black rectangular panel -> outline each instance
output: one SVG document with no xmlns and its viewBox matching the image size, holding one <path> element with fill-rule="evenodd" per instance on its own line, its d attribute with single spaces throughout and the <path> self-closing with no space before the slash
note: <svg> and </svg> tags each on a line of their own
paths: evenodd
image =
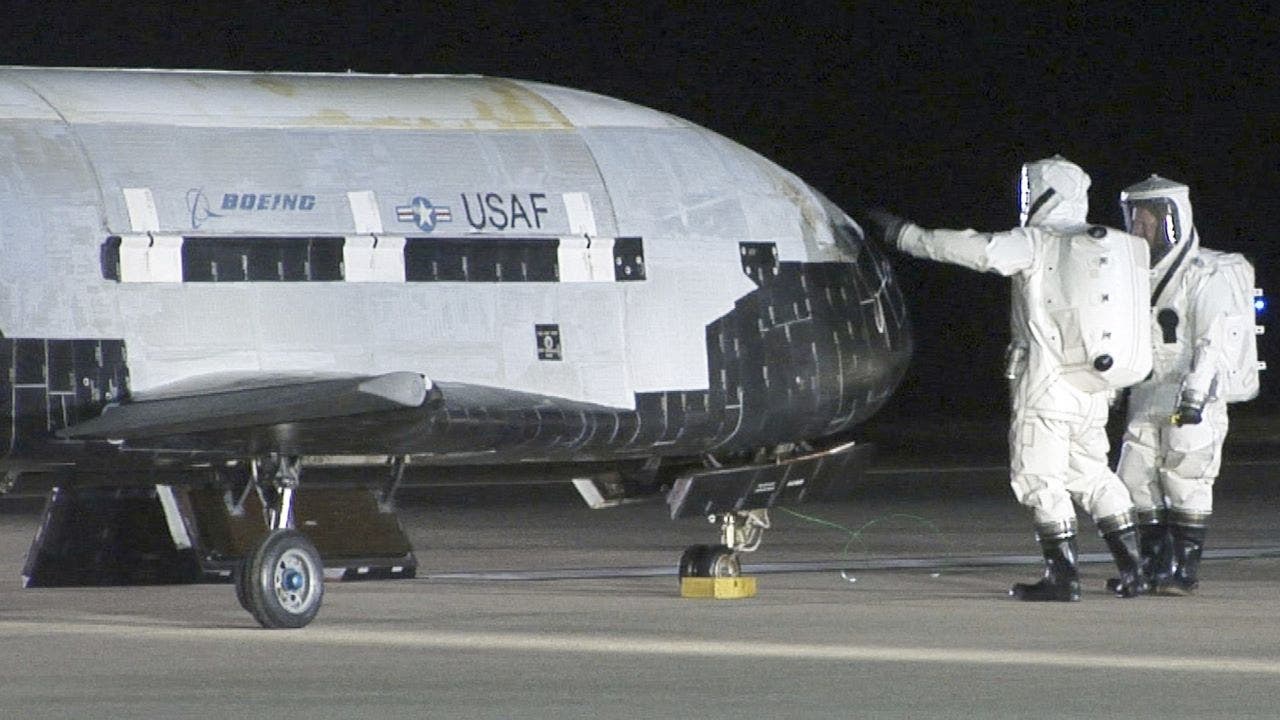
<svg viewBox="0 0 1280 720">
<path fill-rule="evenodd" d="M 118 236 L 109 236 L 100 247 L 100 264 L 103 278 L 109 280 L 120 281 L 120 248 L 123 240 Z"/>
<path fill-rule="evenodd" d="M 539 360 L 557 361 L 562 360 L 562 348 L 559 324 L 536 324 L 535 329 L 535 335 L 537 343 L 537 352 Z"/>
<path fill-rule="evenodd" d="M 638 237 L 621 237 L 614 240 L 614 257 L 615 281 L 639 281 L 645 279 L 644 253 L 642 239 Z"/>
<path fill-rule="evenodd" d="M 18 385 L 44 385 L 46 380 L 45 371 L 45 342 L 40 339 L 14 339 L 14 382 Z"/>
<path fill-rule="evenodd" d="M 343 279 L 342 262 L 344 238 L 338 237 L 185 237 L 182 249 L 183 276 L 184 282 L 280 282 L 339 281 Z"/>
<path fill-rule="evenodd" d="M 405 239 L 405 279 L 410 282 L 555 282 L 558 278 L 558 240 L 547 238 L 470 238 L 415 237 Z"/>
<path fill-rule="evenodd" d="M 49 340 L 47 353 L 48 362 L 47 379 L 48 389 L 52 392 L 70 392 L 74 390 L 75 384 L 73 341 L 69 340 Z"/>
</svg>

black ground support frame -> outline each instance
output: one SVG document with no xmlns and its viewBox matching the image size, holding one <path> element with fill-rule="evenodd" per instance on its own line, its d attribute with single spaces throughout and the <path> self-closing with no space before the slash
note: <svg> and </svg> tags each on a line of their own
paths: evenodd
<svg viewBox="0 0 1280 720">
<path fill-rule="evenodd" d="M 212 583 L 229 582 L 243 557 L 252 552 L 268 533 L 258 496 L 252 494 L 238 513 L 233 511 L 227 490 L 219 487 L 181 488 L 157 486 L 114 488 L 53 488 L 24 572 L 27 587 L 52 587 Z M 414 577 L 418 566 L 410 544 L 394 513 L 380 510 L 374 491 L 362 488 L 310 488 L 298 495 L 294 511 L 296 527 L 318 548 L 329 580 L 397 579 Z"/>
<path fill-rule="evenodd" d="M 672 518 L 718 515 L 731 512 L 756 510 L 817 500 L 841 500 L 850 496 L 863 472 L 873 457 L 874 445 L 847 443 L 826 450 L 809 453 L 771 463 L 705 470 L 677 478 L 667 496 Z"/>
<path fill-rule="evenodd" d="M 417 563 L 411 545 L 394 512 L 383 512 L 374 491 L 366 488 L 304 488 L 297 493 L 294 506 L 295 525 L 316 547 L 325 566 L 327 578 L 347 580 L 412 578 L 416 573 Z M 187 492 L 206 568 L 225 573 L 232 570 L 269 534 L 257 496 L 249 497 L 240 515 L 230 513 L 227 492 L 218 488 L 199 488 Z"/>
<path fill-rule="evenodd" d="M 199 582 L 203 574 L 196 550 L 190 547 L 182 548 L 174 541 L 155 487 L 72 488 L 55 487 L 51 492 L 23 573 L 26 587 L 153 585 Z"/>
</svg>

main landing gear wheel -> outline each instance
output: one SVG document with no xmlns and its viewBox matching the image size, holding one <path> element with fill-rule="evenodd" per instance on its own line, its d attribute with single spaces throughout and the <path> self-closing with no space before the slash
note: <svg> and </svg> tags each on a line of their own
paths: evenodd
<svg viewBox="0 0 1280 720">
<path fill-rule="evenodd" d="M 259 624 L 266 628 L 300 628 L 309 624 L 319 611 L 323 596 L 323 567 L 314 545 L 296 530 L 284 529 L 271 532 L 251 556 L 247 558 L 240 573 L 236 576 L 237 596 Z"/>
<path fill-rule="evenodd" d="M 680 578 L 693 577 L 709 577 L 713 578 L 736 577 L 741 576 L 741 567 L 738 555 L 725 545 L 694 545 L 686 549 L 680 560 L 679 573 Z"/>
</svg>

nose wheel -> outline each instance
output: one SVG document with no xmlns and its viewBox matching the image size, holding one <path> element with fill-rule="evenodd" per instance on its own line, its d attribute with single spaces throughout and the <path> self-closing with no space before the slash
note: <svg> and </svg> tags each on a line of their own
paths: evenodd
<svg viewBox="0 0 1280 720">
<path fill-rule="evenodd" d="M 679 578 L 694 577 L 737 577 L 741 575 L 741 566 L 738 554 L 725 545 L 695 545 L 686 549 L 681 558 L 679 568 Z"/>
<path fill-rule="evenodd" d="M 741 553 L 752 552 L 759 547 L 764 530 L 770 527 L 767 510 L 733 512 L 707 518 L 712 522 L 720 525 L 722 543 L 715 545 L 694 545 L 687 548 L 680 559 L 678 576 L 682 579 L 687 578 L 735 578 L 741 576 Z"/>
</svg>

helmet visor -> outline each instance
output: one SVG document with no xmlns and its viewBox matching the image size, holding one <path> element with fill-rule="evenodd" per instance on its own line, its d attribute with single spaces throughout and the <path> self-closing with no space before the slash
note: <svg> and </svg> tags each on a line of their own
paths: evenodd
<svg viewBox="0 0 1280 720">
<path fill-rule="evenodd" d="M 1023 165 L 1020 171 L 1015 192 L 1015 199 L 1019 212 L 1019 227 L 1025 227 L 1028 219 L 1028 215 L 1032 201 L 1031 196 L 1030 180 L 1027 166 Z"/>
<path fill-rule="evenodd" d="M 1146 240 L 1150 249 L 1150 261 L 1153 266 L 1167 255 L 1170 250 L 1177 245 L 1181 237 L 1176 209 L 1172 201 L 1166 198 L 1147 199 L 1127 201 L 1123 204 L 1124 218 L 1127 231 Z"/>
</svg>

